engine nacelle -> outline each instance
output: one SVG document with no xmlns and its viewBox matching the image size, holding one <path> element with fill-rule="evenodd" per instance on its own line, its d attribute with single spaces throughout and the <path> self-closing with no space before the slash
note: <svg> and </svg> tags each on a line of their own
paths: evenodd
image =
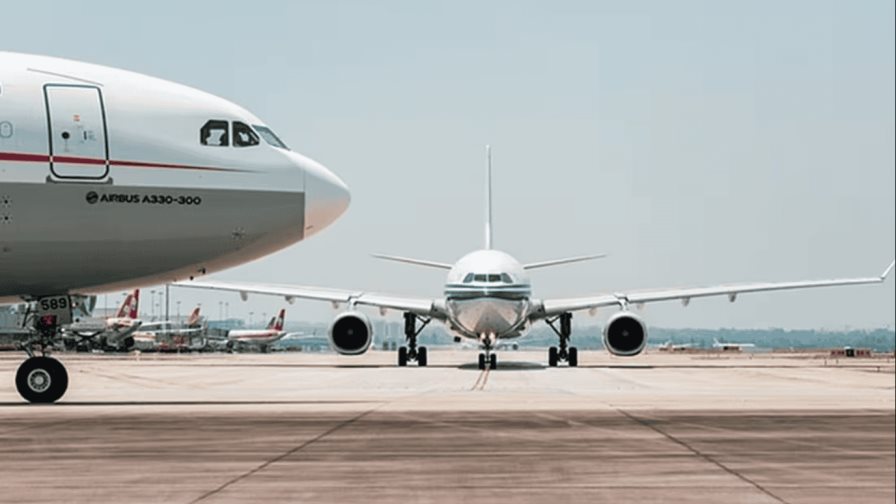
<svg viewBox="0 0 896 504">
<path fill-rule="evenodd" d="M 357 355 L 365 353 L 371 345 L 373 333 L 369 319 L 365 314 L 355 311 L 348 311 L 340 314 L 334 319 L 329 328 L 329 341 L 333 349 L 343 355 Z"/>
<path fill-rule="evenodd" d="M 622 311 L 611 316 L 604 328 L 603 335 L 603 342 L 606 349 L 615 356 L 633 356 L 642 352 L 646 345 L 647 339 L 647 328 L 641 318 L 628 311 Z"/>
</svg>

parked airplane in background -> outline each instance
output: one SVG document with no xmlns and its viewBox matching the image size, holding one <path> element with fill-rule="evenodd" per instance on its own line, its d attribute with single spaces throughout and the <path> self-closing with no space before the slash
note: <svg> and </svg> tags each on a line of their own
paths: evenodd
<svg viewBox="0 0 896 504">
<path fill-rule="evenodd" d="M 180 282 L 181 286 L 238 291 L 244 299 L 250 293 L 281 295 L 288 301 L 297 298 L 314 299 L 347 304 L 348 310 L 338 315 L 330 326 L 329 336 L 332 347 L 341 354 L 354 355 L 364 353 L 371 345 L 373 335 L 369 317 L 356 309 L 363 305 L 404 311 L 407 345 L 398 348 L 398 366 L 405 366 L 411 359 L 421 366 L 427 365 L 427 348 L 417 346 L 417 334 L 432 320 L 442 321 L 457 336 L 477 341 L 483 350 L 479 355 L 479 368 L 496 368 L 497 359 L 493 351 L 500 340 L 513 339 L 524 335 L 534 322 L 543 320 L 558 334 L 559 346 L 549 348 L 548 362 L 551 367 L 565 360 L 571 367 L 578 364 L 577 348 L 570 346 L 572 312 L 584 310 L 593 311 L 602 307 L 616 307 L 620 310 L 611 316 L 604 328 L 603 341 L 609 353 L 620 356 L 633 356 L 642 352 L 647 342 L 647 328 L 642 319 L 630 310 L 631 305 L 678 299 L 686 306 L 693 297 L 726 296 L 733 302 L 741 293 L 830 286 L 881 283 L 895 266 L 891 263 L 881 276 L 832 280 L 745 284 L 695 288 L 661 289 L 627 293 L 623 292 L 565 299 L 533 299 L 528 270 L 591 259 L 600 256 L 589 256 L 522 264 L 508 254 L 492 249 L 491 188 L 491 154 L 487 148 L 485 243 L 484 249 L 471 252 L 453 264 L 381 255 L 376 257 L 424 266 L 448 270 L 443 297 L 436 299 L 390 295 L 304 286 L 210 281 Z"/>
<path fill-rule="evenodd" d="M 667 352 L 684 351 L 693 348 L 693 344 L 689 343 L 681 344 L 676 344 L 669 340 L 661 344 L 656 347 L 658 350 Z"/>
<path fill-rule="evenodd" d="M 756 344 L 750 343 L 737 343 L 721 342 L 717 339 L 713 339 L 713 347 L 722 351 L 733 351 L 737 352 L 741 351 L 746 348 L 754 348 Z"/>
<path fill-rule="evenodd" d="M 259 117 L 226 100 L 185 86 L 131 72 L 50 57 L 0 52 L 0 223 L 0 303 L 34 302 L 35 314 L 29 321 L 35 336 L 23 347 L 30 357 L 17 369 L 16 386 L 21 395 L 30 402 L 52 402 L 63 396 L 69 380 L 64 366 L 44 353 L 59 336 L 59 326 L 72 323 L 72 309 L 82 306 L 85 294 L 170 282 L 246 263 L 320 232 L 344 212 L 350 200 L 346 186 L 322 165 L 289 149 Z"/>
<path fill-rule="evenodd" d="M 285 309 L 281 309 L 278 315 L 272 318 L 265 329 L 230 330 L 227 334 L 227 349 L 241 349 L 256 348 L 262 352 L 267 352 L 270 346 L 288 334 L 283 330 L 285 314 Z"/>
<path fill-rule="evenodd" d="M 133 334 L 134 348 L 144 351 L 175 350 L 179 347 L 188 348 L 194 346 L 191 340 L 204 337 L 205 328 L 200 313 L 200 307 L 197 306 L 185 322 L 181 323 L 173 321 L 161 321 L 145 323 L 140 329 Z M 204 346 L 204 340 L 202 344 L 194 345 L 198 348 Z"/>
<path fill-rule="evenodd" d="M 136 289 L 127 295 L 114 315 L 103 320 L 97 320 L 77 321 L 65 327 L 66 332 L 70 333 L 75 339 L 89 340 L 101 347 L 129 347 L 133 342 L 128 339 L 142 324 L 142 320 L 138 319 L 139 303 L 139 289 Z"/>
</svg>

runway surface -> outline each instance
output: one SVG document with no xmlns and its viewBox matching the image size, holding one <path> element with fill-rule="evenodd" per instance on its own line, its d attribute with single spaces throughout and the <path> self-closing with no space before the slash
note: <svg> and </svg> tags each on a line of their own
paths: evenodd
<svg viewBox="0 0 896 504">
<path fill-rule="evenodd" d="M 393 368 L 394 353 L 374 352 L 359 359 L 317 354 L 140 356 L 59 355 L 71 373 L 69 392 L 59 405 L 24 405 L 11 383 L 21 356 L 9 352 L 0 357 L 0 502 L 503 502 L 751 502 L 894 502 L 894 367 L 892 359 L 828 359 L 799 356 L 718 356 L 649 354 L 630 359 L 613 358 L 601 353 L 582 353 L 580 369 L 545 368 L 542 352 L 502 352 L 502 368 L 485 373 L 470 364 L 476 352 L 431 351 L 429 368 Z"/>
</svg>

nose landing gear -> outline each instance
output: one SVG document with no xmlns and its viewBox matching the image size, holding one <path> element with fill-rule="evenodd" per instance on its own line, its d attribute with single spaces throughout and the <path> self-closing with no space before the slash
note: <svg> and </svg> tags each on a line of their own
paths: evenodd
<svg viewBox="0 0 896 504">
<path fill-rule="evenodd" d="M 486 352 L 479 354 L 478 362 L 478 366 L 480 370 L 485 370 L 487 366 L 489 370 L 493 370 L 497 368 L 497 356 L 495 353 L 491 353 L 490 349 L 486 349 Z"/>
<path fill-rule="evenodd" d="M 29 356 L 18 368 L 15 381 L 17 390 L 22 397 L 32 403 L 53 403 L 62 397 L 67 390 L 68 382 L 68 374 L 62 363 L 47 355 L 49 348 L 53 345 L 59 330 L 55 316 L 45 316 L 37 319 L 35 324 L 36 332 L 32 338 L 20 344 L 20 348 Z M 36 345 L 41 355 L 34 355 L 33 349 Z"/>
<path fill-rule="evenodd" d="M 552 319 L 545 319 L 546 322 L 558 336 L 559 340 L 559 347 L 553 346 L 549 348 L 548 357 L 548 363 L 550 367 L 557 367 L 559 362 L 566 361 L 569 367 L 576 367 L 578 363 L 578 355 L 577 348 L 568 346 L 568 343 L 571 336 L 571 325 L 572 313 L 565 312 Z M 560 324 L 559 331 L 554 323 L 559 320 Z"/>
<path fill-rule="evenodd" d="M 479 354 L 478 362 L 480 370 L 485 370 L 486 368 L 493 370 L 497 368 L 497 355 L 493 353 L 495 345 L 495 339 L 494 334 L 488 335 L 480 335 L 480 343 L 484 351 L 485 352 Z"/>
<path fill-rule="evenodd" d="M 428 362 L 427 348 L 424 346 L 417 347 L 417 337 L 431 320 L 428 318 L 423 318 L 411 312 L 404 312 L 405 328 L 405 334 L 407 342 L 407 346 L 402 346 L 398 348 L 398 366 L 403 367 L 407 365 L 409 361 L 415 361 L 419 367 L 425 367 Z M 421 325 L 417 327 L 417 320 L 423 321 Z"/>
<path fill-rule="evenodd" d="M 16 374 L 16 387 L 21 396 L 28 401 L 34 403 L 53 403 L 62 397 L 67 390 L 68 382 L 68 375 L 64 366 L 56 359 L 46 356 L 33 356 L 25 360 L 20 366 Z"/>
</svg>

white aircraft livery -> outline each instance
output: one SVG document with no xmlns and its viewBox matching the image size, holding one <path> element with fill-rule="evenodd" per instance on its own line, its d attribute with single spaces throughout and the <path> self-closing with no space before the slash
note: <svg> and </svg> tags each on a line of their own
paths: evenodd
<svg viewBox="0 0 896 504">
<path fill-rule="evenodd" d="M 45 350 L 59 326 L 71 322 L 71 306 L 83 303 L 83 294 L 122 289 L 183 279 L 244 263 L 283 248 L 323 230 L 346 210 L 350 197 L 346 185 L 322 165 L 288 148 L 264 122 L 248 111 L 228 101 L 193 88 L 123 70 L 50 57 L 0 52 L 0 303 L 27 301 L 35 303 L 35 340 L 24 346 L 30 357 L 19 369 L 16 380 L 19 392 L 30 402 L 52 402 L 62 396 L 68 384 L 63 365 L 50 357 L 30 355 L 33 345 Z"/>
<path fill-rule="evenodd" d="M 287 333 L 283 330 L 285 317 L 285 309 L 281 309 L 278 315 L 271 319 L 266 328 L 262 329 L 250 329 L 230 330 L 227 334 L 227 348 L 232 349 L 237 349 L 253 347 L 258 348 L 261 352 L 266 353 L 272 344 L 283 338 Z"/>
<path fill-rule="evenodd" d="M 203 281 L 181 282 L 177 285 L 241 292 L 243 299 L 250 293 L 281 295 L 289 302 L 298 297 L 348 305 L 348 310 L 336 316 L 329 329 L 330 344 L 339 354 L 354 355 L 364 353 L 371 345 L 373 334 L 368 317 L 356 308 L 360 306 L 378 307 L 381 311 L 392 309 L 404 311 L 407 345 L 398 348 L 398 366 L 405 366 L 411 360 L 424 367 L 427 363 L 427 348 L 417 345 L 416 339 L 422 328 L 432 320 L 442 321 L 457 337 L 476 340 L 483 351 L 479 355 L 479 368 L 497 368 L 497 359 L 494 350 L 500 340 L 517 338 L 525 334 L 533 323 L 544 320 L 558 335 L 558 346 L 549 347 L 548 358 L 550 367 L 565 361 L 570 367 L 578 364 L 578 349 L 570 345 L 572 312 L 584 310 L 592 311 L 604 307 L 619 308 L 604 325 L 603 344 L 610 353 L 620 356 L 633 356 L 642 352 L 647 342 L 647 325 L 630 307 L 659 301 L 680 300 L 685 307 L 694 297 L 727 296 L 732 303 L 740 293 L 877 283 L 882 283 L 895 265 L 890 264 L 881 276 L 828 280 L 746 284 L 609 293 L 577 298 L 557 299 L 533 298 L 528 270 L 597 258 L 603 256 L 586 256 L 523 264 L 508 254 L 492 248 L 491 205 L 491 154 L 487 147 L 485 245 L 483 249 L 469 253 L 453 264 L 383 255 L 375 257 L 448 270 L 443 297 L 436 299 L 407 297 L 366 292 L 291 285 Z"/>
</svg>

